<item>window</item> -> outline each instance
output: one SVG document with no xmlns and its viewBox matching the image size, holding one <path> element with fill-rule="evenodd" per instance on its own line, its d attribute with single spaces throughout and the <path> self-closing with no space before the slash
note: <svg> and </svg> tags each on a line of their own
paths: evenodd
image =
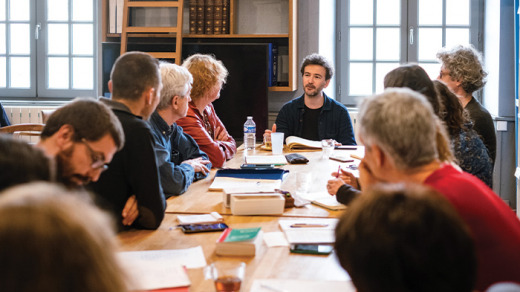
<svg viewBox="0 0 520 292">
<path fill-rule="evenodd" d="M 474 1 L 466 0 L 338 0 L 340 42 L 337 47 L 338 65 L 338 95 L 343 103 L 349 105 L 356 105 L 359 98 L 378 92 L 382 92 L 384 75 L 388 72 L 401 64 L 410 63 L 418 63 L 427 71 L 431 78 L 436 78 L 440 68 L 435 54 L 441 47 L 451 47 L 457 44 L 473 44 L 477 49 L 482 50 L 481 30 L 483 13 L 482 8 L 482 0 Z"/>
<path fill-rule="evenodd" d="M 96 0 L 0 0 L 0 96 L 9 98 L 26 99 L 33 99 L 70 98 L 78 96 L 96 96 L 97 78 L 97 39 Z"/>
</svg>

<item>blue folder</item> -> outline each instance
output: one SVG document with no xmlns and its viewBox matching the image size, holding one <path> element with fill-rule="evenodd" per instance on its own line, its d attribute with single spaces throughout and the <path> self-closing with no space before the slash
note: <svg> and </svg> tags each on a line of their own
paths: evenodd
<svg viewBox="0 0 520 292">
<path fill-rule="evenodd" d="M 258 179 L 279 180 L 277 179 L 283 180 L 285 174 L 289 172 L 288 170 L 280 169 L 219 169 L 214 177 L 227 177 L 247 179 Z"/>
</svg>

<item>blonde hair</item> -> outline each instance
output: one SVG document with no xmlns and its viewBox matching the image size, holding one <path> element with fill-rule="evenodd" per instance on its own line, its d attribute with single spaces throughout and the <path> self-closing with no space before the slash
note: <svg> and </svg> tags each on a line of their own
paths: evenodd
<svg viewBox="0 0 520 292">
<path fill-rule="evenodd" d="M 2 264 L 0 268 L 0 291 L 8 292 L 45 291 L 64 292 L 68 291 L 83 292 L 93 291 L 104 292 L 127 291 L 124 276 L 115 256 L 115 235 L 113 229 L 113 223 L 107 215 L 91 204 L 84 193 L 72 193 L 54 184 L 41 182 L 17 186 L 6 190 L 0 194 L 0 260 Z"/>
<path fill-rule="evenodd" d="M 222 62 L 211 55 L 195 54 L 186 59 L 181 65 L 189 70 L 193 77 L 193 87 L 190 96 L 194 101 L 203 97 L 212 89 L 217 85 L 225 84 L 228 75 L 228 71 Z"/>
</svg>

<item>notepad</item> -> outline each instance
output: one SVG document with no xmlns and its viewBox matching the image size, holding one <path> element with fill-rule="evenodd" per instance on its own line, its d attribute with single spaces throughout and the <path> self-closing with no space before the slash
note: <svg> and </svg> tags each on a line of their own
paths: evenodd
<svg viewBox="0 0 520 292">
<path fill-rule="evenodd" d="M 338 221 L 336 218 L 299 218 L 297 219 L 280 219 L 279 224 L 287 239 L 290 244 L 331 244 L 335 242 L 335 236 L 334 231 Z M 305 224 L 316 227 L 301 227 Z M 300 226 L 295 228 L 290 226 Z"/>
<path fill-rule="evenodd" d="M 284 155 L 260 155 L 254 156 L 246 156 L 244 161 L 248 164 L 265 165 L 283 165 L 287 164 L 287 161 Z"/>
<path fill-rule="evenodd" d="M 332 196 L 326 192 L 313 192 L 309 193 L 303 193 L 299 194 L 300 197 L 311 202 L 312 203 L 321 207 L 331 210 L 343 210 L 347 208 L 346 206 L 342 204 L 337 201 L 336 196 Z"/>
<path fill-rule="evenodd" d="M 223 222 L 223 217 L 217 212 L 211 212 L 210 214 L 194 215 L 177 215 L 177 220 L 182 224 L 195 224 L 212 223 Z"/>
</svg>

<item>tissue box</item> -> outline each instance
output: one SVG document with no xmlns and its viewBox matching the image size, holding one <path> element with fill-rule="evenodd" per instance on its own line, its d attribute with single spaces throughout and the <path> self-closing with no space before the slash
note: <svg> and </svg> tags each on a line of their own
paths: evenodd
<svg viewBox="0 0 520 292">
<path fill-rule="evenodd" d="M 269 215 L 282 214 L 284 210 L 285 200 L 281 194 L 272 193 L 268 194 L 230 194 L 230 201 L 231 213 L 234 215 Z"/>
</svg>

